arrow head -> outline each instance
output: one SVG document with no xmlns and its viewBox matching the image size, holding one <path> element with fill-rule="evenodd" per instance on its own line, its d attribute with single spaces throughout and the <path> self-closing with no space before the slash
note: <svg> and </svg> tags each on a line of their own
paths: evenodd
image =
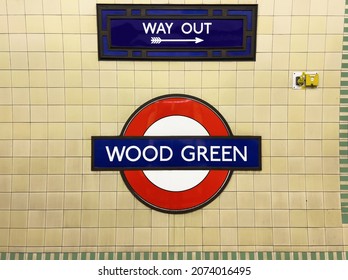
<svg viewBox="0 0 348 280">
<path fill-rule="evenodd" d="M 204 40 L 200 38 L 196 37 L 195 38 L 195 44 L 197 44 L 203 42 Z"/>
</svg>

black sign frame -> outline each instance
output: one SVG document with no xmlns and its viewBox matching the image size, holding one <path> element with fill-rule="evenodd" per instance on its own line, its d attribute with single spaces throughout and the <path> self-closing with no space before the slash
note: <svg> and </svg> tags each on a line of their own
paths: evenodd
<svg viewBox="0 0 348 280">
<path fill-rule="evenodd" d="M 152 60 L 207 61 L 211 60 L 216 61 L 256 61 L 257 14 L 258 8 L 258 4 L 236 5 L 182 5 L 160 4 L 156 5 L 144 4 L 135 5 L 131 4 L 97 4 L 98 47 L 98 56 L 99 60 Z M 163 18 L 177 20 L 224 20 L 226 21 L 240 19 L 243 23 L 243 43 L 241 46 L 215 47 L 214 46 L 198 47 L 194 43 L 190 46 L 170 47 L 163 47 L 159 44 L 155 46 L 134 46 L 130 44 L 129 46 L 117 46 L 111 44 L 111 35 L 110 20 L 132 20 L 136 19 L 151 20 L 163 20 Z"/>
</svg>

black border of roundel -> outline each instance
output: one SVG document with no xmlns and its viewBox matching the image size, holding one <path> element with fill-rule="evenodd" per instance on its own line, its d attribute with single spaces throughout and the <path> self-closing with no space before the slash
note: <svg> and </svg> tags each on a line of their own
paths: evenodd
<svg viewBox="0 0 348 280">
<path fill-rule="evenodd" d="M 169 4 L 96 4 L 98 45 L 98 60 L 127 60 L 168 61 L 256 61 L 256 55 L 257 27 L 258 11 L 258 4 L 223 4 L 219 5 L 209 4 L 204 5 L 196 4 L 185 5 Z M 244 49 L 224 48 L 204 48 L 200 49 L 190 48 L 135 48 L 131 46 L 125 47 L 109 47 L 109 40 L 110 42 L 108 26 L 103 30 L 103 20 L 102 11 L 124 10 L 126 14 L 120 15 L 111 15 L 111 17 L 122 18 L 134 18 L 155 19 L 158 15 L 147 16 L 145 11 L 149 9 L 166 10 L 185 10 L 208 11 L 208 15 L 167 15 L 166 18 L 204 19 L 225 18 L 233 18 L 232 15 L 227 16 L 227 11 L 231 10 L 238 11 L 251 11 L 252 16 L 251 30 L 246 30 L 247 23 L 243 25 L 245 30 L 244 39 L 244 46 L 248 37 L 250 40 L 250 53 L 246 54 L 240 53 Z M 223 15 L 214 15 L 213 10 L 221 10 Z M 132 10 L 139 10 L 140 14 L 136 15 L 132 15 Z M 236 17 L 244 17 L 246 21 L 246 16 L 238 15 Z M 207 55 L 200 55 L 203 51 Z M 214 52 L 219 52 L 219 55 L 214 54 Z M 159 53 L 156 55 L 152 53 Z"/>
<path fill-rule="evenodd" d="M 170 214 L 182 214 L 191 212 L 202 208 L 209 204 L 213 201 L 223 192 L 230 180 L 234 170 L 229 170 L 228 177 L 227 175 L 225 182 L 221 186 L 219 190 L 209 199 L 203 203 L 194 207 L 188 209 L 180 210 L 171 210 L 160 208 L 146 201 L 139 196 L 130 185 L 127 180 L 124 173 L 121 169 L 120 174 L 126 186 L 136 199 L 145 205 L 154 210 L 165 213 Z M 206 106 L 210 108 L 221 120 L 225 125 L 228 132 L 231 136 L 234 136 L 227 122 L 220 112 L 215 109 L 212 105 L 201 99 L 190 95 L 182 94 L 170 94 L 166 95 L 162 95 L 154 98 L 146 102 L 136 109 L 131 115 L 125 123 L 121 132 L 122 137 L 128 126 L 128 125 L 139 112 L 150 104 L 162 99 L 173 98 L 185 98 L 194 100 L 201 103 Z M 260 171 L 261 169 L 261 163 L 262 159 L 261 148 L 260 150 Z"/>
</svg>

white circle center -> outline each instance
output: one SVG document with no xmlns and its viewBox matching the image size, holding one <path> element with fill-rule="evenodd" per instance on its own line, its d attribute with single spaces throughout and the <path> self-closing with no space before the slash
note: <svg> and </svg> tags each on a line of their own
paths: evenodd
<svg viewBox="0 0 348 280">
<path fill-rule="evenodd" d="M 209 170 L 147 170 L 143 171 L 145 175 L 153 184 L 162 189 L 170 191 L 184 191 L 192 188 L 202 182 L 209 172 Z M 145 133 L 144 136 L 209 136 L 209 134 L 205 128 L 198 122 L 188 117 L 182 116 L 170 116 L 161 119 L 152 124 Z"/>
</svg>

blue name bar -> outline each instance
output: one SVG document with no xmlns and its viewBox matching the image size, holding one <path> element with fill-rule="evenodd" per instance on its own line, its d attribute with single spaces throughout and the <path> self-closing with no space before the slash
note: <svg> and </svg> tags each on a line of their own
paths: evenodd
<svg viewBox="0 0 348 280">
<path fill-rule="evenodd" d="M 255 136 L 217 137 L 128 137 L 109 137 L 97 136 L 92 138 L 92 170 L 156 170 L 171 169 L 175 170 L 186 169 L 191 169 L 208 170 L 212 169 L 245 170 L 261 170 L 261 137 Z"/>
</svg>

